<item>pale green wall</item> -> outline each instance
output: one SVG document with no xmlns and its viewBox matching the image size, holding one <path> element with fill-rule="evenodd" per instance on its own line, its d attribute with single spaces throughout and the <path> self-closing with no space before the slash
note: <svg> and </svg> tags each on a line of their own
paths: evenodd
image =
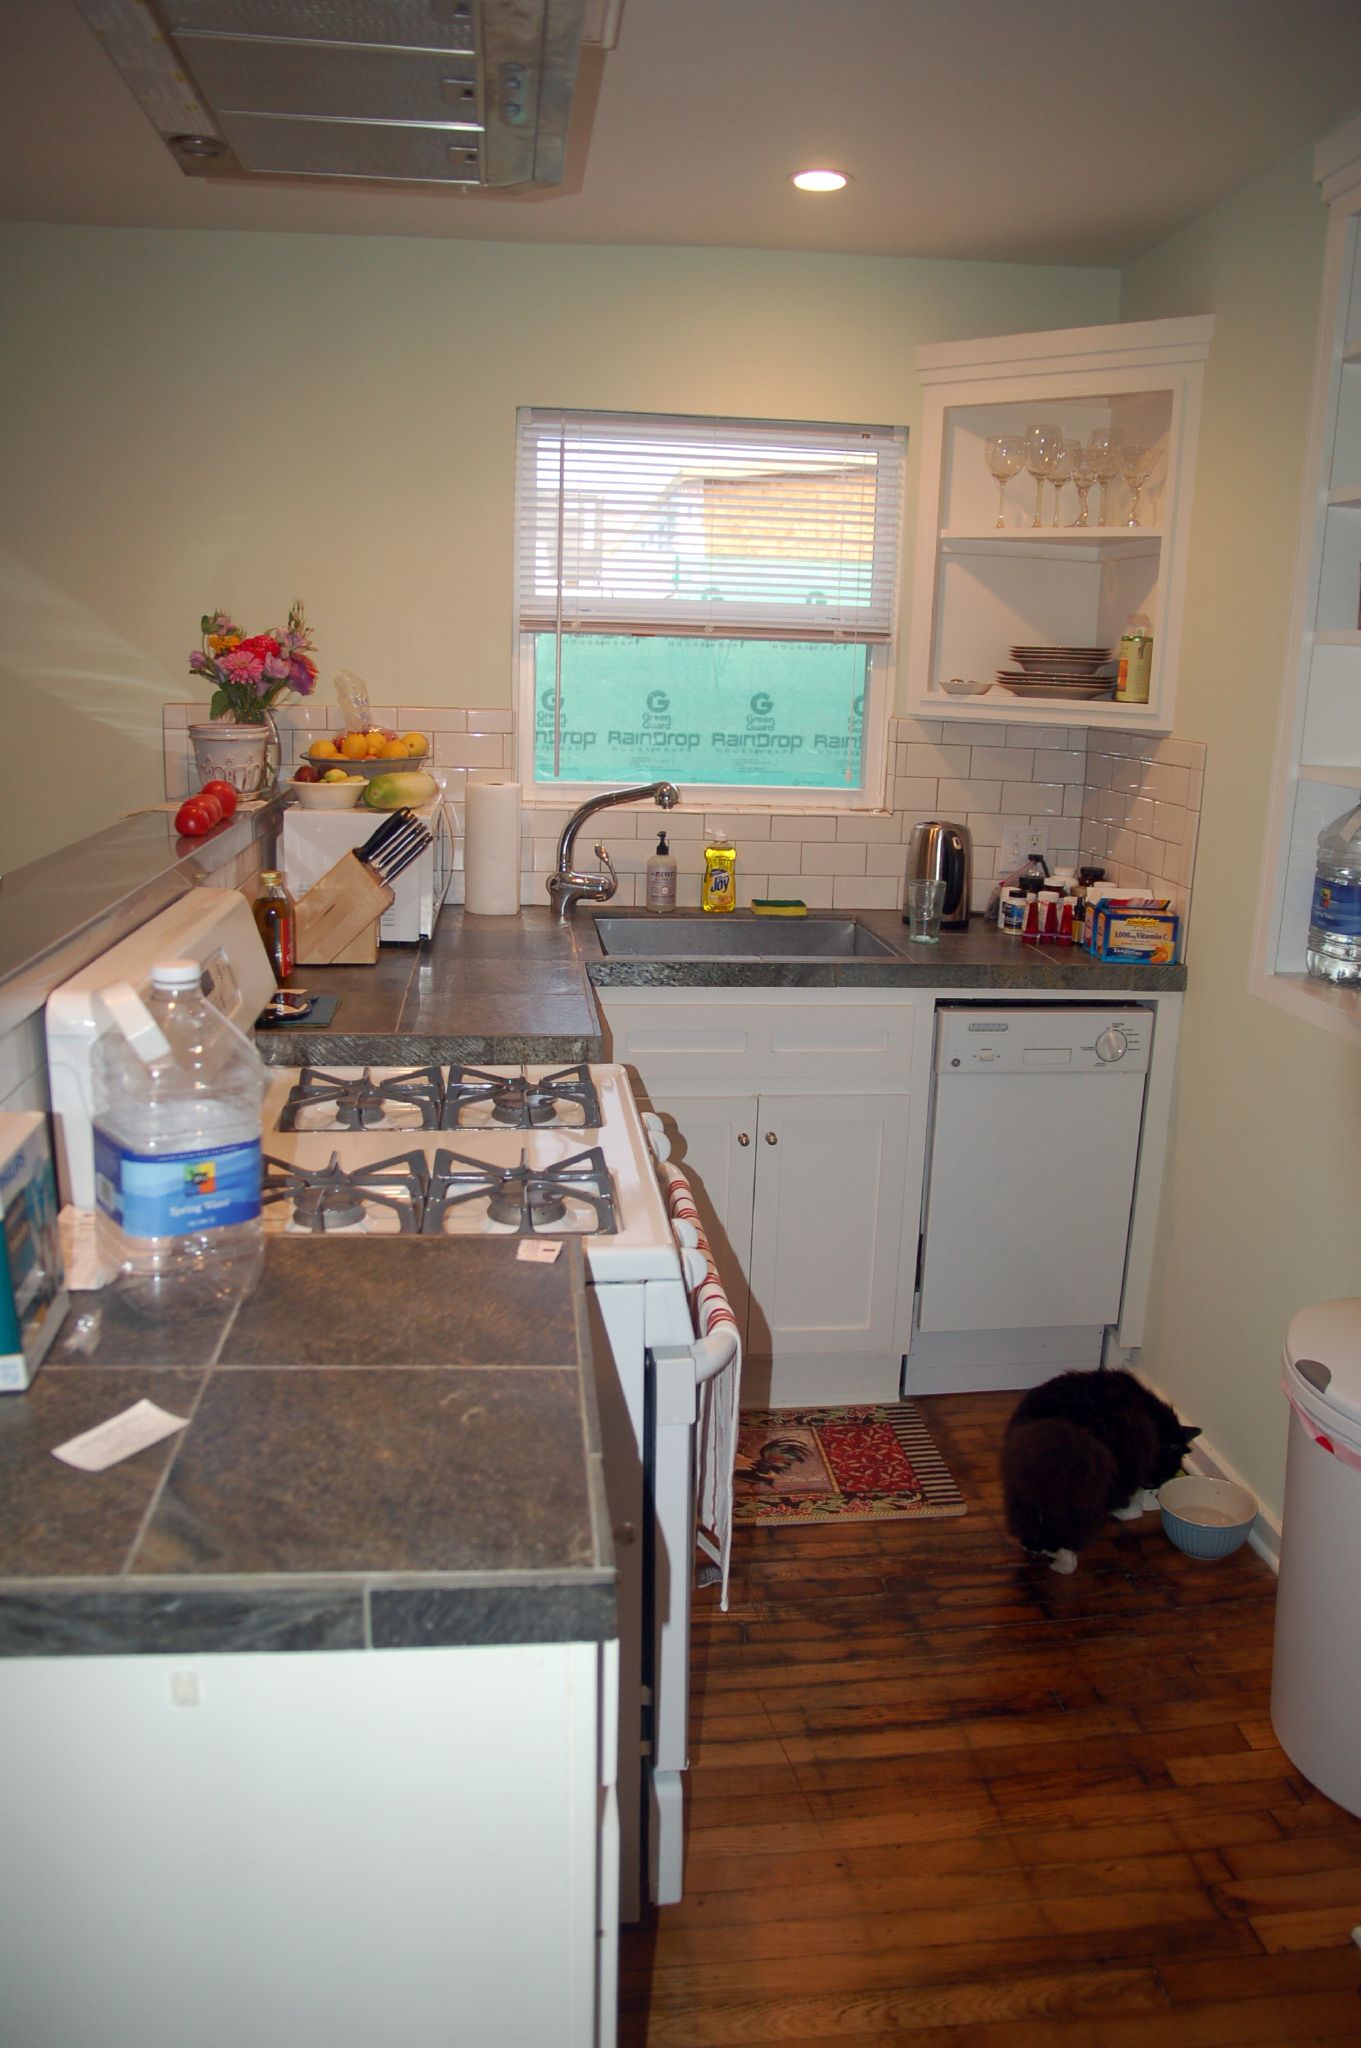
<svg viewBox="0 0 1361 2048">
<path fill-rule="evenodd" d="M 362 674 L 377 701 L 452 704 L 509 702 L 514 415 L 526 403 L 917 423 L 913 349 L 925 341 L 1110 320 L 1117 312 L 1116 272 L 692 250 L 567 249 L 366 238 L 172 233 L 0 227 L 8 306 L 0 346 L 4 465 L 0 659 L 7 788 L 0 820 L 0 870 L 160 798 L 160 706 L 193 696 L 184 665 L 202 611 L 223 604 L 253 631 L 281 622 L 291 598 L 303 596 L 317 635 L 324 689 L 342 666 Z"/>
<path fill-rule="evenodd" d="M 1195 883 L 1191 967 L 1161 1236 L 1161 1270 L 1142 1364 L 1275 1512 L 1281 1503 L 1287 1412 L 1279 1387 L 1282 1340 L 1293 1312 L 1313 1301 L 1361 1292 L 1361 1057 L 1347 1041 L 1289 1017 L 1248 993 L 1250 946 L 1299 527 L 1304 451 L 1327 221 L 1307 152 L 1245 188 L 1127 271 L 1121 313 L 1135 319 L 1210 312 L 1216 323 L 1207 369 L 1192 521 L 1177 731 L 1208 742 L 1206 786 Z"/>
</svg>

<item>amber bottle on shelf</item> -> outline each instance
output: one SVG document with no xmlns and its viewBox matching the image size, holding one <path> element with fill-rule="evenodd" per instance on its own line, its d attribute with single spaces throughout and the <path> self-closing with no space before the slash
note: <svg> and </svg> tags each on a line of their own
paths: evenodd
<svg viewBox="0 0 1361 2048">
<path fill-rule="evenodd" d="M 262 870 L 259 879 L 259 890 L 253 906 L 254 918 L 279 986 L 285 986 L 292 976 L 296 952 L 296 928 L 295 905 L 279 870 Z"/>
</svg>

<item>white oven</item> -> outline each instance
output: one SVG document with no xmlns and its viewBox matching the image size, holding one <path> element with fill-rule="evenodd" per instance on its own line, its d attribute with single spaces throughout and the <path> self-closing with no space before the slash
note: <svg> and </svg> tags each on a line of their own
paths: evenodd
<svg viewBox="0 0 1361 2048">
<path fill-rule="evenodd" d="M 431 935 L 449 885 L 453 858 L 452 834 L 444 801 L 436 798 L 414 810 L 430 829 L 432 843 L 391 881 L 394 901 L 379 922 L 380 941 L 414 943 Z M 285 881 L 295 899 L 316 883 L 348 852 L 360 846 L 383 823 L 383 816 L 362 806 L 348 811 L 310 810 L 291 804 L 283 813 L 280 852 Z"/>
<path fill-rule="evenodd" d="M 271 1068 L 263 1121 L 266 1232 L 391 1235 L 411 1232 L 583 1237 L 594 1332 L 605 1477 L 619 1573 L 620 1657 L 618 1820 L 621 1918 L 635 1919 L 646 1900 L 671 1904 L 682 1895 L 682 1774 L 687 1765 L 689 1620 L 695 1549 L 694 1423 L 706 1347 L 697 1345 L 687 1285 L 697 1278 L 673 1233 L 650 1147 L 624 1068 L 612 1064 L 570 1067 Z M 213 988 L 236 998 L 236 1021 L 247 1026 L 274 984 L 248 909 L 234 892 L 202 890 L 195 914 L 177 904 L 52 995 L 48 1012 L 54 1100 L 68 1161 L 89 1157 L 88 1059 L 95 1029 L 94 992 L 116 978 L 144 986 L 155 959 L 190 954 L 213 968 Z M 88 1182 L 78 1173 L 63 1193 L 80 1204 Z"/>
</svg>

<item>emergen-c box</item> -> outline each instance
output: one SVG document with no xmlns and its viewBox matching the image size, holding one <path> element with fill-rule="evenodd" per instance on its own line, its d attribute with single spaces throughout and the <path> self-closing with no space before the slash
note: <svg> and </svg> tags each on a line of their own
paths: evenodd
<svg viewBox="0 0 1361 2048">
<path fill-rule="evenodd" d="M 66 1313 L 68 1302 L 59 1232 L 56 1184 L 45 1116 L 35 1113 L 0 1112 L 0 1225 L 3 1229 L 4 1260 L 0 1270 L 0 1392 L 21 1391 L 30 1385 Z"/>
<path fill-rule="evenodd" d="M 1089 949 L 1095 958 L 1104 961 L 1135 961 L 1145 964 L 1173 964 L 1177 957 L 1180 927 L 1180 916 L 1172 910 L 1099 905 L 1094 913 L 1089 938 Z"/>
</svg>

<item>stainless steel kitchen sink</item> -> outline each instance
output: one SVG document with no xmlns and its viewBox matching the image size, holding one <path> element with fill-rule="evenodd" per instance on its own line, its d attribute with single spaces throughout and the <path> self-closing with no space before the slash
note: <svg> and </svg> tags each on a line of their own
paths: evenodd
<svg viewBox="0 0 1361 2048">
<path fill-rule="evenodd" d="M 596 916 L 592 922 L 603 953 L 611 956 L 654 959 L 750 959 L 847 960 L 897 958 L 896 950 L 851 917 L 772 918 L 706 914 L 693 916 L 672 914 L 654 917 Z"/>
</svg>

